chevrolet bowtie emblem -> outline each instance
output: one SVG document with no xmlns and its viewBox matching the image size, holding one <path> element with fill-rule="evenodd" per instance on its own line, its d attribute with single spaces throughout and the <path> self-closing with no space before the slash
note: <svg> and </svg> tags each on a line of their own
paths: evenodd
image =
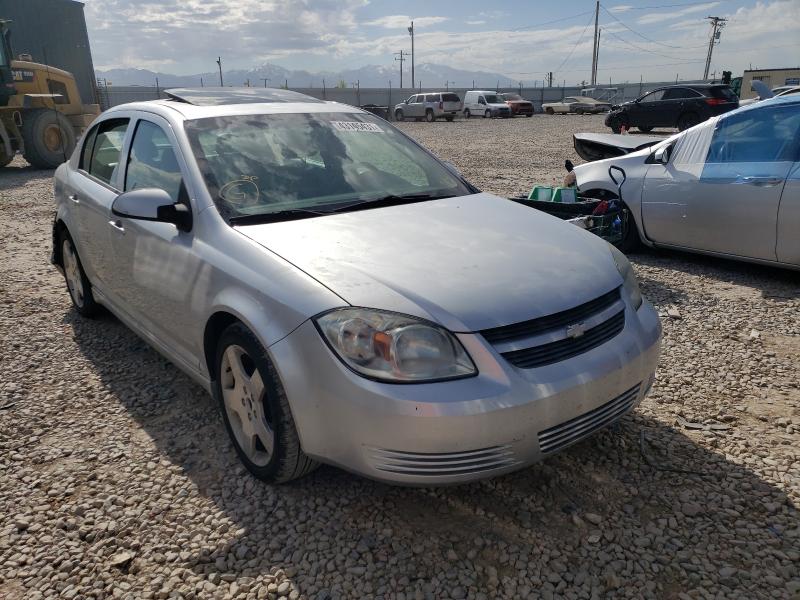
<svg viewBox="0 0 800 600">
<path fill-rule="evenodd" d="M 582 322 L 569 325 L 566 329 L 566 333 L 567 337 L 573 339 L 578 338 L 584 335 L 587 329 L 586 324 Z"/>
</svg>

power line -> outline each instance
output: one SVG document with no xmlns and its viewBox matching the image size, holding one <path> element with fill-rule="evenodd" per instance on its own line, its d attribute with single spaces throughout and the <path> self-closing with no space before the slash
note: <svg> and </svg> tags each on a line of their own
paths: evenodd
<svg viewBox="0 0 800 600">
<path fill-rule="evenodd" d="M 658 41 L 648 37 L 633 29 L 619 19 L 608 10 L 602 3 L 601 6 L 606 13 L 608 15 L 618 23 L 624 27 L 630 32 L 647 41 L 653 43 L 666 47 L 676 49 L 687 49 L 705 47 L 705 44 L 697 46 L 675 46 Z"/>
<path fill-rule="evenodd" d="M 671 4 L 655 5 L 639 7 L 634 7 L 630 6 L 626 8 L 625 12 L 637 10 L 646 10 L 664 8 L 695 6 L 706 5 L 711 2 L 706 1 L 704 2 L 697 2 L 679 3 Z M 723 0 L 716 0 L 721 1 Z"/>
<path fill-rule="evenodd" d="M 527 25 L 512 29 L 506 31 L 518 31 L 537 27 L 541 27 L 552 24 L 569 20 L 577 18 L 583 16 L 587 14 L 594 13 L 593 9 L 592 11 L 586 11 L 570 16 L 532 25 Z"/>
<path fill-rule="evenodd" d="M 607 31 L 607 34 L 613 37 L 619 41 L 637 50 L 649 53 L 666 58 L 673 60 L 680 60 L 689 57 L 680 57 L 667 55 L 662 53 L 647 49 L 632 43 L 620 37 L 613 32 Z"/>
<path fill-rule="evenodd" d="M 594 19 L 594 11 L 589 11 L 592 16 L 578 39 L 575 44 L 559 66 L 554 72 L 560 72 L 560 70 L 566 63 L 571 57 L 577 47 L 582 41 L 585 34 L 589 27 L 592 23 Z"/>
</svg>

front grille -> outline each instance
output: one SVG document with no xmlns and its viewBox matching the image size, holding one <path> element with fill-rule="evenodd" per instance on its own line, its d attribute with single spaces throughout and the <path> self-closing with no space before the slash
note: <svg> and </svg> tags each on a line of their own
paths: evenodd
<svg viewBox="0 0 800 600">
<path fill-rule="evenodd" d="M 540 367 L 567 359 L 590 350 L 601 345 L 617 335 L 623 330 L 625 322 L 624 308 L 604 322 L 586 331 L 582 336 L 575 338 L 566 338 L 553 342 L 518 350 L 502 353 L 501 355 L 512 364 L 517 367 L 525 369 Z"/>
<path fill-rule="evenodd" d="M 532 336 L 549 330 L 579 322 L 609 307 L 620 298 L 620 292 L 617 288 L 595 299 L 570 309 L 561 312 L 514 324 L 485 330 L 479 333 L 491 344 L 511 341 Z"/>
<path fill-rule="evenodd" d="M 374 467 L 382 471 L 406 475 L 423 476 L 469 475 L 509 467 L 519 463 L 508 444 L 470 451 L 449 453 L 427 453 L 411 452 L 373 448 L 369 450 Z"/>
<path fill-rule="evenodd" d="M 595 409 L 539 433 L 538 437 L 541 452 L 546 454 L 554 452 L 574 443 L 596 431 L 612 423 L 631 410 L 637 399 L 641 384 L 638 384 L 617 397 Z"/>
</svg>

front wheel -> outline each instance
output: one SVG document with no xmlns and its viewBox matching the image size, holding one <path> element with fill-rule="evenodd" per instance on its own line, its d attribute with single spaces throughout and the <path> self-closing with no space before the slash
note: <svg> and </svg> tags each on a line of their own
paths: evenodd
<svg viewBox="0 0 800 600">
<path fill-rule="evenodd" d="M 554 109 L 551 107 L 547 107 L 545 110 L 546 114 L 551 115 L 555 114 L 554 113 Z"/>
<path fill-rule="evenodd" d="M 622 239 L 614 245 L 622 252 L 626 254 L 637 251 L 642 245 L 641 239 L 633 216 L 629 208 L 623 204 L 624 219 L 623 224 Z"/>
<path fill-rule="evenodd" d="M 464 117 L 465 119 L 469 119 L 471 116 L 470 110 L 468 109 L 464 109 Z"/>
<path fill-rule="evenodd" d="M 91 285 L 80 261 L 72 239 L 64 229 L 60 237 L 61 263 L 65 280 L 73 306 L 80 315 L 86 317 L 91 317 L 97 314 L 99 310 L 99 306 L 94 299 Z"/>
<path fill-rule="evenodd" d="M 404 120 L 404 114 L 402 110 L 397 110 L 395 113 L 395 120 L 400 122 Z"/>
<path fill-rule="evenodd" d="M 69 158 L 73 151 L 76 144 L 76 136 L 71 123 L 62 113 L 47 109 L 37 109 L 27 112 L 23 118 L 21 132 L 24 144 L 24 157 L 32 166 L 42 169 L 54 169 Z"/>
<path fill-rule="evenodd" d="M 629 126 L 626 120 L 621 117 L 616 117 L 610 120 L 609 125 L 613 133 L 617 134 L 621 133 L 623 127 L 627 129 Z"/>
<path fill-rule="evenodd" d="M 637 126 L 638 130 L 643 133 L 648 133 L 652 131 L 654 127 L 650 126 Z"/>
<path fill-rule="evenodd" d="M 260 342 L 252 332 L 240 323 L 235 323 L 224 331 L 217 347 L 216 362 L 218 375 L 214 382 L 214 392 L 221 407 L 226 428 L 240 459 L 249 472 L 259 479 L 274 483 L 286 482 L 311 472 L 319 465 L 302 451 L 286 394 L 279 380 L 275 369 Z"/>
<path fill-rule="evenodd" d="M 425 116 L 426 121 L 430 123 L 435 121 L 435 117 L 433 111 L 431 110 L 427 110 Z"/>
<path fill-rule="evenodd" d="M 529 113 L 525 115 L 527 119 L 528 118 L 529 118 L 533 116 L 532 113 Z"/>
<path fill-rule="evenodd" d="M 483 116 L 485 118 L 491 118 L 491 112 L 490 110 L 486 110 Z"/>
</svg>

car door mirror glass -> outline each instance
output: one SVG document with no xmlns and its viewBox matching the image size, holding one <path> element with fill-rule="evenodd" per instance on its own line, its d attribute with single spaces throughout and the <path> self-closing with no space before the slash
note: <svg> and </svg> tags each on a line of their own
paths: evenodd
<svg viewBox="0 0 800 600">
<path fill-rule="evenodd" d="M 176 225 L 180 230 L 188 230 L 191 226 L 191 212 L 186 205 L 174 203 L 167 191 L 155 188 L 145 188 L 130 191 L 120 194 L 114 201 L 112 205 L 112 213 L 117 216 L 133 219 L 171 223 Z"/>
</svg>

